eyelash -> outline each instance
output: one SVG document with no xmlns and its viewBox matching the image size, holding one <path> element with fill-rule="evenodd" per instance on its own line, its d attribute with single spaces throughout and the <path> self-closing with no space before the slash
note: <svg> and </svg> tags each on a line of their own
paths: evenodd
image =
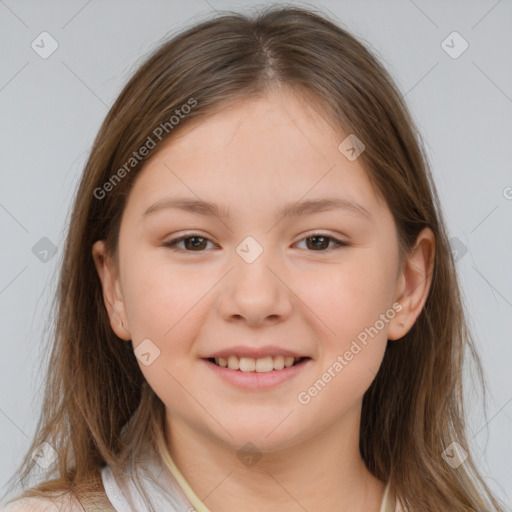
<svg viewBox="0 0 512 512">
<path fill-rule="evenodd" d="M 180 248 L 177 247 L 177 244 L 182 241 L 192 238 L 200 238 L 212 242 L 209 239 L 197 233 L 191 233 L 186 235 L 172 239 L 162 245 L 169 248 L 174 251 L 178 252 L 199 253 L 205 252 L 204 250 L 192 251 Z M 313 233 L 298 242 L 312 238 L 319 237 L 323 237 L 328 239 L 335 244 L 335 246 L 324 250 L 311 250 L 308 252 L 321 252 L 325 253 L 334 250 L 349 246 L 349 244 L 338 239 L 332 236 L 328 235 L 324 233 Z"/>
</svg>

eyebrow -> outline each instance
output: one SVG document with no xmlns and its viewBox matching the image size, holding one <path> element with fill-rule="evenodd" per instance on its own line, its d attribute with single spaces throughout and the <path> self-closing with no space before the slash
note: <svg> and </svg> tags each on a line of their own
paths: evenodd
<svg viewBox="0 0 512 512">
<path fill-rule="evenodd" d="M 342 209 L 372 219 L 372 216 L 368 210 L 358 203 L 347 199 L 339 198 L 322 198 L 322 199 L 302 201 L 297 203 L 290 203 L 284 206 L 281 210 L 276 212 L 277 217 L 292 218 L 334 209 Z M 178 209 L 204 216 L 215 216 L 219 218 L 230 218 L 229 211 L 212 202 L 190 198 L 182 197 L 175 197 L 173 198 L 168 198 L 158 201 L 147 208 L 142 217 L 145 218 L 157 212 L 168 209 Z"/>
</svg>

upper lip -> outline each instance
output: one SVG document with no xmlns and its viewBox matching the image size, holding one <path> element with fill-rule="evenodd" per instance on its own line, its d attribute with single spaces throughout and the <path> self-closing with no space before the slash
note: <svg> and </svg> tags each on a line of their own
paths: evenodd
<svg viewBox="0 0 512 512">
<path fill-rule="evenodd" d="M 223 349 L 204 357 L 205 358 L 217 358 L 221 357 L 226 358 L 233 355 L 240 357 L 247 357 L 257 359 L 272 356 L 292 356 L 298 358 L 309 357 L 294 350 L 285 349 L 277 346 L 267 345 L 259 347 L 241 346 L 235 346 Z"/>
</svg>

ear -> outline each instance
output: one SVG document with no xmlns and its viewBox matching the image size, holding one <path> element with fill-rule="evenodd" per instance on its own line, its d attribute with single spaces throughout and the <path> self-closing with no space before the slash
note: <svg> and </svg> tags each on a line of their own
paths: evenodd
<svg viewBox="0 0 512 512">
<path fill-rule="evenodd" d="M 93 243 L 92 254 L 93 258 L 101 283 L 103 292 L 103 296 L 112 329 L 119 338 L 126 340 L 130 340 L 131 336 L 126 315 L 125 305 L 123 299 L 119 279 L 117 266 L 113 260 L 107 256 L 105 243 L 103 239 Z"/>
<path fill-rule="evenodd" d="M 402 307 L 398 314 L 391 320 L 388 332 L 388 339 L 394 340 L 402 338 L 411 328 L 420 314 L 427 299 L 432 281 L 435 255 L 435 236 L 430 228 L 424 228 L 418 235 L 415 245 L 406 256 L 399 274 L 395 299 Z"/>
</svg>

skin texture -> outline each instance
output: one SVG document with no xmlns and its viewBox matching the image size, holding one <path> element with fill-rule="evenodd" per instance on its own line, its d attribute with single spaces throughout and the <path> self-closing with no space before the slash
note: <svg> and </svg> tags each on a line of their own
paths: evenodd
<svg viewBox="0 0 512 512">
<path fill-rule="evenodd" d="M 153 156 L 138 177 L 129 196 L 121 222 L 118 265 L 106 256 L 103 240 L 93 246 L 93 256 L 101 279 L 112 328 L 118 336 L 135 347 L 148 337 L 161 353 L 149 366 L 138 363 L 148 383 L 166 405 L 168 448 L 179 469 L 211 511 L 257 510 L 296 511 L 302 510 L 379 511 L 384 485 L 367 471 L 358 449 L 362 397 L 379 369 L 388 340 L 397 340 L 406 334 L 422 310 L 430 288 L 435 238 L 427 227 L 420 233 L 415 247 L 401 266 L 394 220 L 385 202 L 377 197 L 358 159 L 351 163 L 337 148 L 346 135 L 336 131 L 290 91 L 279 88 L 258 99 L 240 101 L 203 120 L 189 124 Z M 224 382 L 200 358 L 234 345 L 276 345 L 313 358 L 295 377 L 267 391 L 242 390 Z M 296 399 L 347 351 L 358 334 L 374 324 L 396 302 L 403 307 L 322 390 L 304 406 Z M 328 197 L 346 198 L 361 204 L 372 218 L 349 210 L 333 209 L 287 219 L 277 213 L 285 204 Z M 143 218 L 146 208 L 173 195 L 216 202 L 230 217 L 207 216 L 175 209 L 162 209 Z M 253 263 L 246 263 L 235 250 L 247 236 L 252 236 L 264 250 Z M 249 468 L 236 455 L 248 441 L 257 447 L 263 458 Z M 200 251 L 182 241 L 177 252 L 162 244 L 190 232 L 199 238 Z M 346 242 L 348 246 L 317 242 L 317 250 L 309 237 L 316 233 Z"/>
</svg>

